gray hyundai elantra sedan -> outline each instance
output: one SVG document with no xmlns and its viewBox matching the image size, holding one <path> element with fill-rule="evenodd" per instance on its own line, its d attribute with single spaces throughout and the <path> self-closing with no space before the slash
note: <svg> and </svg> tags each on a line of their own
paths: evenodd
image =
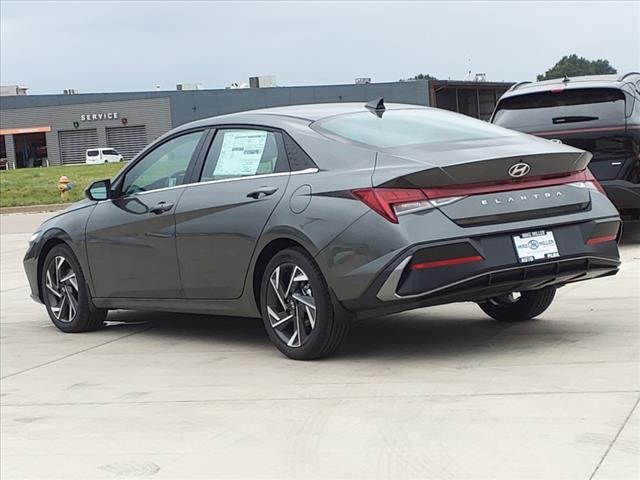
<svg viewBox="0 0 640 480">
<path fill-rule="evenodd" d="M 87 190 L 87 198 L 45 222 L 31 238 L 24 264 L 34 299 L 44 304 L 54 325 L 64 332 L 83 332 L 103 326 L 109 309 L 134 309 L 261 317 L 269 338 L 282 353 L 293 359 L 314 359 L 332 354 L 344 339 L 352 320 L 452 302 L 476 302 L 483 311 L 498 321 L 522 321 L 538 316 L 549 307 L 559 286 L 617 273 L 620 263 L 617 245 L 621 225 L 619 215 L 587 168 L 591 153 L 445 111 L 409 105 L 387 104 L 381 99 L 364 104 L 323 104 L 275 108 L 210 118 L 177 127 L 148 146 L 113 179 L 94 182 Z"/>
</svg>

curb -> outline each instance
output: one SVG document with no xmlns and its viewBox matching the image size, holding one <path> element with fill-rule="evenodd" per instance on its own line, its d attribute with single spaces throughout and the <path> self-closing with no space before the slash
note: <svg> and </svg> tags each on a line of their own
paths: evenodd
<svg viewBox="0 0 640 480">
<path fill-rule="evenodd" d="M 34 205 L 20 206 L 8 207 L 4 207 L 0 208 L 0 214 L 27 213 L 55 212 L 66 208 L 72 204 L 72 202 L 68 202 L 70 203 L 60 204 Z"/>
</svg>

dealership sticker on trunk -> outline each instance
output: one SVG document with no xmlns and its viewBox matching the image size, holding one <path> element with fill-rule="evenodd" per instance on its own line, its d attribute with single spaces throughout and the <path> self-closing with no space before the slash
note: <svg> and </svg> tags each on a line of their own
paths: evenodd
<svg viewBox="0 0 640 480">
<path fill-rule="evenodd" d="M 559 257 L 557 245 L 552 231 L 536 231 L 532 232 L 524 233 L 519 236 L 512 236 L 520 262 L 525 263 L 548 258 Z"/>
</svg>

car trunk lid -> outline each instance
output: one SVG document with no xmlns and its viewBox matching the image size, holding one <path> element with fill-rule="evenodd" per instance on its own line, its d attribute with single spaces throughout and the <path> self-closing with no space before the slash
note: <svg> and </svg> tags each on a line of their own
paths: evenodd
<svg viewBox="0 0 640 480">
<path fill-rule="evenodd" d="M 447 142 L 439 144 L 430 144 L 428 148 L 418 145 L 388 149 L 378 154 L 372 185 L 382 187 L 417 187 L 421 188 L 440 187 L 482 182 L 511 181 L 525 181 L 529 178 L 560 175 L 583 170 L 589 162 L 591 155 L 587 152 L 548 141 L 524 135 L 507 138 L 470 141 Z M 520 178 L 509 174 L 510 168 L 522 162 L 530 167 Z"/>
<path fill-rule="evenodd" d="M 431 144 L 428 149 L 413 146 L 389 149 L 379 153 L 372 179 L 374 187 L 388 189 L 421 189 L 429 199 L 445 200 L 438 208 L 456 223 L 466 226 L 514 221 L 573 212 L 587 208 L 590 202 L 589 188 L 571 185 L 592 180 L 585 169 L 592 155 L 587 152 L 548 141 L 523 135 L 505 139 L 489 139 L 473 141 L 450 142 L 440 145 Z M 446 205 L 446 198 L 456 198 L 455 202 Z M 514 177 L 513 167 L 518 168 Z"/>
</svg>

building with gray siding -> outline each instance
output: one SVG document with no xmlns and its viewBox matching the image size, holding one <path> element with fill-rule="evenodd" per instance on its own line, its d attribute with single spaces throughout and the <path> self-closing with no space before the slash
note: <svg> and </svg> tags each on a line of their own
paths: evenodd
<svg viewBox="0 0 640 480">
<path fill-rule="evenodd" d="M 512 84 L 508 83 L 421 81 L 402 82 L 242 89 L 198 90 L 81 94 L 69 95 L 25 95 L 0 98 L 0 157 L 6 166 L 19 168 L 44 165 L 84 163 L 86 149 L 98 147 L 112 147 L 130 159 L 146 145 L 173 127 L 195 120 L 228 113 L 269 107 L 313 103 L 344 102 L 364 102 L 381 96 L 388 102 L 436 106 L 439 98 L 446 99 L 447 108 L 482 118 L 490 114 L 495 101 Z M 455 100 L 451 97 L 455 84 Z"/>
</svg>

